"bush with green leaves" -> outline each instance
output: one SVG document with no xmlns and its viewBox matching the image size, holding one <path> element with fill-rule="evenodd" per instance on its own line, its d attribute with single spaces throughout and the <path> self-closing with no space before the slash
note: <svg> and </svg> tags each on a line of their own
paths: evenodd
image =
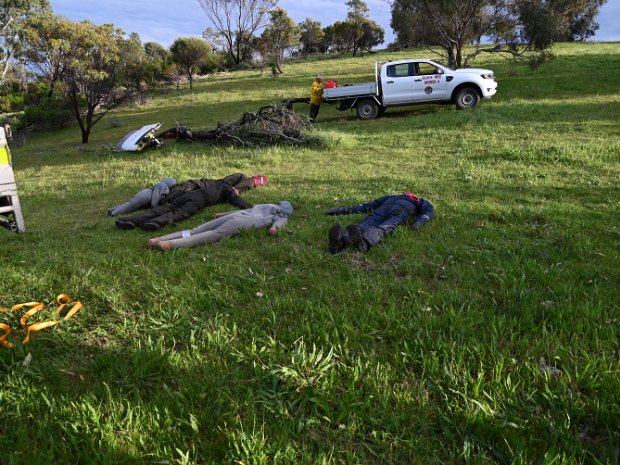
<svg viewBox="0 0 620 465">
<path fill-rule="evenodd" d="M 32 127 L 38 129 L 53 129 L 64 128 L 72 121 L 73 117 L 62 98 L 54 96 L 47 98 L 43 98 L 37 103 L 33 105 L 27 106 L 21 118 L 21 126 L 28 127 Z"/>
<path fill-rule="evenodd" d="M 20 92 L 11 91 L 11 92 L 4 94 L 0 94 L 0 113 L 11 113 L 23 109 L 24 101 L 24 95 Z"/>
</svg>

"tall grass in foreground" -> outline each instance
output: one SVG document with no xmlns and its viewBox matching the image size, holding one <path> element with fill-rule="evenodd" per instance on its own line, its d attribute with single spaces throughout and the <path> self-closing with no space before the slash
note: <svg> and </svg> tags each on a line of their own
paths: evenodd
<svg viewBox="0 0 620 465">
<path fill-rule="evenodd" d="M 77 128 L 32 135 L 12 153 L 28 233 L 20 236 L 1 231 L 0 307 L 33 300 L 50 301 L 61 291 L 81 300 L 86 308 L 72 320 L 34 335 L 32 344 L 1 351 L 0 463 L 351 464 L 614 464 L 620 462 L 619 261 L 620 97 L 616 78 L 620 73 L 620 44 L 559 44 L 556 60 L 536 71 L 490 56 L 475 64 L 495 70 L 499 83 L 498 96 L 472 111 L 457 112 L 452 106 L 409 107 L 387 112 L 381 119 L 367 123 L 323 105 L 316 130 L 329 142 L 325 150 L 286 148 L 243 149 L 176 143 L 138 154 L 106 151 L 132 128 L 158 121 L 171 128 L 175 118 L 192 129 L 206 129 L 287 97 L 306 95 L 313 74 L 351 84 L 369 77 L 373 61 L 405 58 L 414 52 L 291 63 L 281 78 L 269 79 L 249 70 L 196 81 L 194 91 L 172 92 L 144 106 L 118 110 L 97 124 L 87 151 L 79 151 Z M 288 227 L 274 239 L 257 230 L 208 246 L 162 254 L 146 249 L 146 232 L 117 230 L 105 210 L 162 178 L 218 177 L 238 171 L 270 176 L 270 186 L 246 194 L 252 204 L 290 199 L 296 209 Z M 417 234 L 404 228 L 364 257 L 353 252 L 331 257 L 326 250 L 326 232 L 334 219 L 321 214 L 329 207 L 355 203 L 410 189 L 434 203 L 438 216 Z M 177 227 L 194 227 L 227 206 L 208 209 Z"/>
</svg>

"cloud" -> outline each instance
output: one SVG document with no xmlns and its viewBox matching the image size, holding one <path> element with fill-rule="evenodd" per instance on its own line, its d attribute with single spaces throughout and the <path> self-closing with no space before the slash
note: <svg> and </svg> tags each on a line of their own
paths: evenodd
<svg viewBox="0 0 620 465">
<path fill-rule="evenodd" d="M 90 20 L 96 24 L 112 23 L 127 33 L 135 32 L 139 34 L 143 42 L 154 41 L 168 47 L 177 37 L 195 36 L 200 37 L 209 24 L 208 18 L 196 0 L 183 0 L 173 4 L 168 0 L 107 0 L 103 1 L 91 0 L 50 0 L 55 14 L 60 14 L 74 21 Z M 324 27 L 337 21 L 345 19 L 348 9 L 344 2 L 336 2 L 332 0 L 315 0 L 311 2 L 299 2 L 299 0 L 281 0 L 278 5 L 286 10 L 295 22 L 300 22 L 309 17 L 320 21 Z M 386 29 L 386 40 L 392 40 L 390 25 L 390 7 L 384 0 L 372 0 L 367 2 L 370 10 L 370 17 Z"/>
<path fill-rule="evenodd" d="M 167 48 L 176 38 L 189 36 L 200 37 L 209 24 L 207 17 L 197 0 L 180 0 L 176 2 L 164 0 L 50 0 L 54 13 L 63 15 L 74 21 L 79 21 L 88 19 L 97 24 L 111 23 L 128 33 L 137 32 L 143 42 L 156 41 Z M 306 1 L 292 0 L 280 0 L 279 6 L 286 10 L 295 22 L 301 22 L 308 17 L 320 21 L 323 27 L 345 19 L 348 9 L 345 1 L 321 0 Z M 620 4 L 620 0 L 609 0 L 602 8 L 598 20 L 600 27 L 596 35 L 590 40 L 607 41 L 620 41 Z M 369 17 L 385 29 L 385 45 L 394 40 L 394 35 L 390 26 L 391 12 L 389 4 L 386 0 L 366 0 L 369 7 Z"/>
<path fill-rule="evenodd" d="M 167 47 L 178 37 L 196 36 L 200 37 L 202 33 L 208 26 L 208 19 L 196 0 L 185 0 L 173 3 L 168 0 L 152 0 L 148 1 L 140 0 L 107 0 L 103 1 L 89 0 L 51 0 L 52 8 L 55 14 L 60 14 L 74 21 L 89 20 L 96 24 L 111 23 L 120 28 L 128 34 L 134 32 L 138 33 L 143 43 L 151 41 L 157 42 Z"/>
</svg>

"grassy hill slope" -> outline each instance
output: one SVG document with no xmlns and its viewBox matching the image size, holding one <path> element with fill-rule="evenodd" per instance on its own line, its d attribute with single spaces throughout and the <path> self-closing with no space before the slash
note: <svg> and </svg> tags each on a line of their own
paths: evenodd
<svg viewBox="0 0 620 465">
<path fill-rule="evenodd" d="M 423 464 L 492 463 L 503 464 L 618 463 L 620 459 L 620 363 L 619 359 L 620 277 L 620 93 L 620 43 L 557 45 L 555 61 L 536 70 L 489 55 L 474 64 L 495 70 L 499 94 L 472 111 L 456 111 L 453 106 L 421 106 L 388 110 L 381 119 L 365 122 L 324 104 L 315 130 L 329 142 L 326 149 L 274 147 L 259 149 L 226 148 L 176 142 L 141 153 L 115 153 L 105 149 L 133 128 L 155 122 L 173 128 L 175 119 L 193 129 L 208 129 L 283 98 L 305 96 L 315 73 L 344 84 L 371 79 L 373 61 L 407 58 L 416 52 L 382 53 L 360 57 L 301 61 L 286 65 L 284 75 L 274 80 L 250 70 L 197 80 L 194 90 L 173 91 L 142 106 L 117 110 L 96 125 L 87 151 L 78 150 L 79 132 L 75 127 L 29 136 L 24 145 L 13 147 L 14 168 L 28 232 L 20 236 L 1 230 L 0 307 L 34 300 L 49 302 L 64 291 L 86 306 L 75 318 L 33 335 L 31 344 L 0 351 L 0 445 L 4 453 L 0 463 L 367 464 Z M 146 249 L 147 232 L 117 230 L 105 210 L 162 178 L 220 177 L 237 171 L 270 176 L 270 185 L 244 195 L 252 204 L 290 200 L 296 209 L 287 228 L 274 239 L 256 230 L 212 245 L 164 253 Z M 353 204 L 409 189 L 434 203 L 437 217 L 418 233 L 404 228 L 365 256 L 355 253 L 329 255 L 325 236 L 335 218 L 322 215 L 327 208 Z M 162 233 L 195 226 L 229 208 L 217 205 Z M 0 315 L 21 336 L 14 315 Z M 345 225 L 362 217 L 338 217 Z"/>
</svg>

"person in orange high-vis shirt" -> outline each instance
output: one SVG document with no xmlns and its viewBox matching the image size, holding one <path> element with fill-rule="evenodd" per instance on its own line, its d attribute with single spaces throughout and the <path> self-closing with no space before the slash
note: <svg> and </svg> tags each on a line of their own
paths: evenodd
<svg viewBox="0 0 620 465">
<path fill-rule="evenodd" d="M 314 122 L 319 114 L 320 106 L 322 102 L 323 91 L 322 76 L 317 74 L 315 79 L 311 86 L 310 101 L 310 121 Z"/>
</svg>

